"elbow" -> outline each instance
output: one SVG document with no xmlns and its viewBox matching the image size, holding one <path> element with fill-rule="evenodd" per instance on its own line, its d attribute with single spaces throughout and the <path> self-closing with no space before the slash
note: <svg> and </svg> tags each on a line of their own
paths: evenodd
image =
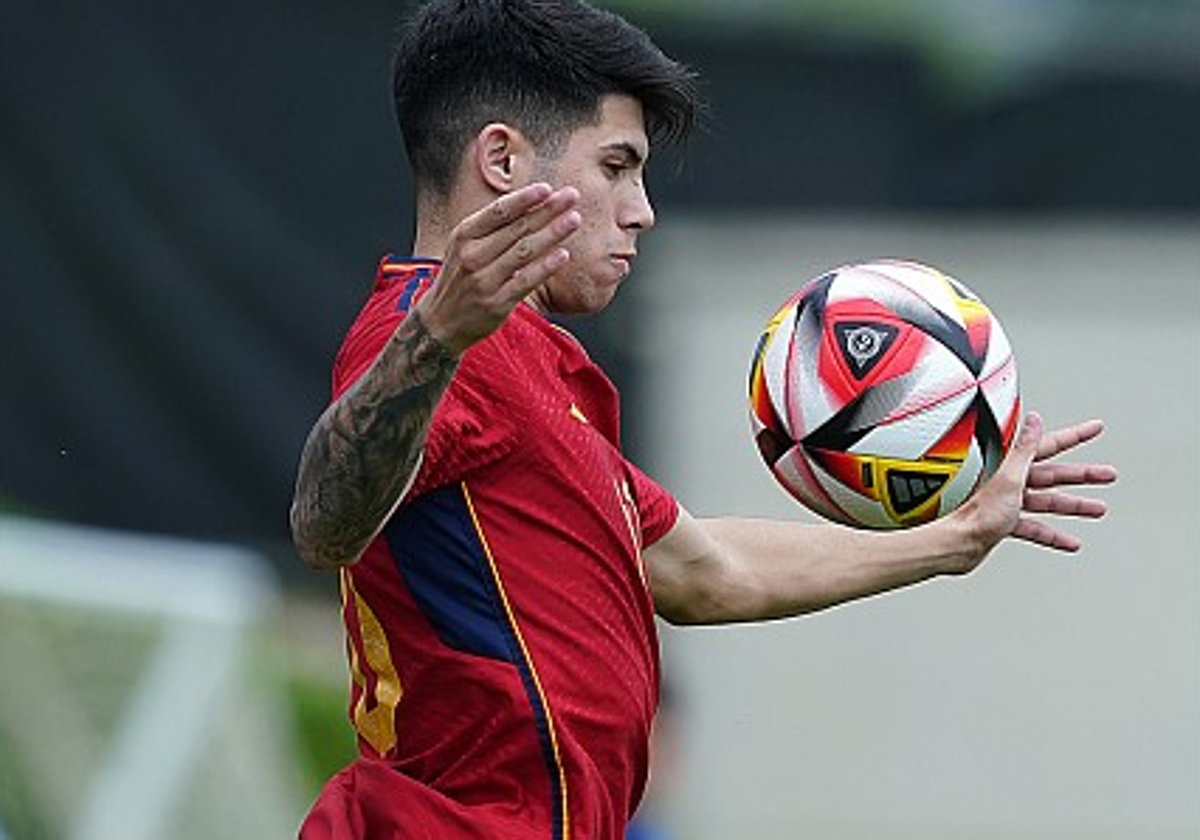
<svg viewBox="0 0 1200 840">
<path fill-rule="evenodd" d="M 730 593 L 717 589 L 701 586 L 694 585 L 685 587 L 682 591 L 670 593 L 670 597 L 655 598 L 655 613 L 670 625 L 681 627 L 723 624 L 739 620 L 737 606 L 731 602 Z"/>
<path fill-rule="evenodd" d="M 695 575 L 684 584 L 655 593 L 655 613 L 669 624 L 676 626 L 721 625 L 773 619 L 781 616 L 770 592 L 756 580 L 724 574 Z"/>
<path fill-rule="evenodd" d="M 306 513 L 301 505 L 293 502 L 289 517 L 292 542 L 298 556 L 307 567 L 315 571 L 333 571 L 352 564 L 358 560 L 361 552 L 350 552 L 338 550 L 336 542 L 321 534 L 310 514 Z"/>
<path fill-rule="evenodd" d="M 716 552 L 682 559 L 678 556 L 658 555 L 648 558 L 649 582 L 656 615 L 670 625 L 683 626 L 723 624 L 739 620 L 739 600 L 743 595 L 744 587 L 732 573 L 728 559 Z"/>
<path fill-rule="evenodd" d="M 703 623 L 687 609 L 686 605 L 676 604 L 665 604 L 655 601 L 655 614 L 670 625 L 680 627 Z"/>
<path fill-rule="evenodd" d="M 675 627 L 689 627 L 716 624 L 720 622 L 700 611 L 686 608 L 656 608 L 656 614 L 668 624 Z"/>
</svg>

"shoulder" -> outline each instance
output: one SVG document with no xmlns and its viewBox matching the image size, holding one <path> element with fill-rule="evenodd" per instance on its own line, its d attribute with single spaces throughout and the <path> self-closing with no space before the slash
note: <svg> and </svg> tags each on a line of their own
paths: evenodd
<svg viewBox="0 0 1200 840">
<path fill-rule="evenodd" d="M 429 260 L 399 260 L 386 255 L 379 263 L 371 291 L 351 325 L 338 352 L 334 365 L 333 382 L 335 398 L 351 386 L 370 366 L 413 305 L 435 280 L 439 264 Z"/>
<path fill-rule="evenodd" d="M 554 366 L 554 351 L 547 341 L 546 331 L 548 327 L 542 321 L 541 316 L 522 306 L 517 308 L 497 331 L 470 348 L 463 356 L 458 375 L 466 378 L 481 376 L 489 379 L 505 373 L 516 375 L 527 373 L 531 375 Z"/>
</svg>

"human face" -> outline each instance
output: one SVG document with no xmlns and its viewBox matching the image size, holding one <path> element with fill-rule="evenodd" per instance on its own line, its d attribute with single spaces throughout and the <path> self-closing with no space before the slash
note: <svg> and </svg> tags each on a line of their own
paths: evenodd
<svg viewBox="0 0 1200 840">
<path fill-rule="evenodd" d="M 654 226 L 655 218 L 643 180 L 649 149 L 641 104 L 636 99 L 622 95 L 610 95 L 601 100 L 598 120 L 573 132 L 556 158 L 539 158 L 536 177 L 557 186 L 573 186 L 581 193 L 577 209 L 582 219 L 578 229 L 562 243 L 571 255 L 567 264 L 530 295 L 529 302 L 543 313 L 588 313 L 602 310 L 612 299 L 622 281 L 630 272 L 637 253 L 638 235 Z"/>
</svg>

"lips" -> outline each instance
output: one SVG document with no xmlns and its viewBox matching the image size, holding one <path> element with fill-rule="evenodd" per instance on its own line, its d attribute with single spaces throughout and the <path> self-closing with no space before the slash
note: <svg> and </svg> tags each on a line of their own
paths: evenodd
<svg viewBox="0 0 1200 840">
<path fill-rule="evenodd" d="M 613 254 L 610 258 L 613 264 L 623 276 L 628 275 L 631 270 L 636 254 L 632 253 L 623 253 L 621 254 Z"/>
</svg>

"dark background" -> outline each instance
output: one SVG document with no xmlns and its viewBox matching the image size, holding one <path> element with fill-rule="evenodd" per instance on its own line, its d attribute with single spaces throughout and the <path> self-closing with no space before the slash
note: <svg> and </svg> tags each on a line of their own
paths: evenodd
<svg viewBox="0 0 1200 840">
<path fill-rule="evenodd" d="M 296 460 L 305 435 L 327 398 L 330 361 L 370 282 L 379 255 L 406 249 L 411 230 L 408 177 L 391 114 L 389 52 L 404 3 L 315 1 L 189 3 L 121 0 L 101 4 L 7 0 L 0 13 L 0 494 L 7 509 L 82 523 L 239 542 L 259 547 L 283 566 L 292 566 L 285 524 Z M 735 29 L 654 16 L 641 21 L 669 53 L 702 70 L 713 115 L 680 169 L 670 160 L 651 179 L 659 215 L 734 211 L 1194 215 L 1200 208 L 1200 87 L 1195 76 L 1063 66 L 982 97 L 957 94 L 911 46 L 807 35 L 770 27 Z M 583 328 L 595 351 L 632 391 L 637 377 L 613 342 L 619 331 Z"/>
</svg>

